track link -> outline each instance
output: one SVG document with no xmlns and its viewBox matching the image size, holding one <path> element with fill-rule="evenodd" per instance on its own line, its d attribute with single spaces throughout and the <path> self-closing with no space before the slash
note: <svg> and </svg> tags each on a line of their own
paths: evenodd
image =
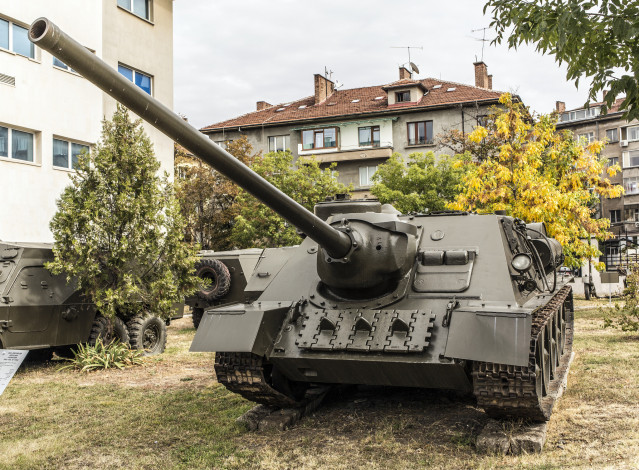
<svg viewBox="0 0 639 470">
<path fill-rule="evenodd" d="M 552 297 L 550 301 L 533 312 L 529 359 L 529 366 L 516 366 L 483 362 L 473 363 L 473 391 L 479 406 L 483 407 L 489 415 L 501 418 L 520 418 L 536 421 L 548 421 L 557 398 L 557 392 L 566 375 L 572 350 L 574 316 L 573 318 L 572 290 L 570 286 L 564 286 Z M 561 315 L 563 305 L 565 309 L 565 338 L 564 349 L 558 365 L 545 395 L 540 396 L 538 382 L 542 378 L 537 376 L 536 357 L 537 349 L 548 322 L 552 321 L 554 315 Z"/>
<path fill-rule="evenodd" d="M 215 370 L 218 382 L 222 384 L 230 391 L 236 393 L 253 402 L 280 408 L 295 408 L 305 405 L 305 400 L 296 400 L 280 392 L 270 385 L 270 368 L 265 366 L 263 358 L 251 353 L 216 352 L 215 357 Z"/>
</svg>

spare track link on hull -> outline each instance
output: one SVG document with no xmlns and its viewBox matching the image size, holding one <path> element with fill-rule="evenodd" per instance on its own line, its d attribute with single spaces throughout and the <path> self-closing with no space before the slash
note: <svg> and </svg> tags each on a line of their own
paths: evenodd
<svg viewBox="0 0 639 470">
<path fill-rule="evenodd" d="M 529 362 L 529 366 L 518 366 L 481 362 L 473 363 L 473 391 L 479 406 L 483 407 L 489 415 L 501 418 L 520 418 L 536 421 L 547 421 L 550 417 L 556 398 L 558 389 L 565 378 L 572 350 L 574 315 L 572 307 L 572 290 L 570 286 L 565 286 L 547 303 L 533 312 Z M 565 302 L 568 307 L 565 316 L 565 344 L 554 377 L 550 380 L 548 390 L 545 396 L 539 396 L 536 380 L 536 351 L 538 343 L 547 324 L 552 318 L 556 311 L 559 315 Z"/>
<path fill-rule="evenodd" d="M 304 401 L 297 401 L 273 388 L 268 382 L 265 373 L 263 358 L 251 353 L 216 352 L 215 357 L 215 370 L 218 382 L 225 386 L 230 391 L 236 393 L 251 401 L 270 406 L 282 408 L 299 407 L 303 405 Z"/>
</svg>

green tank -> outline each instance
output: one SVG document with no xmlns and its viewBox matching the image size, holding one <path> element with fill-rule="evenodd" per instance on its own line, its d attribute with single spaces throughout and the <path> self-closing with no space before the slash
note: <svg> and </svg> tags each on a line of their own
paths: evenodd
<svg viewBox="0 0 639 470">
<path fill-rule="evenodd" d="M 31 25 L 30 38 L 161 131 L 263 201 L 307 236 L 299 246 L 263 252 L 243 291 L 246 298 L 253 300 L 206 310 L 192 344 L 191 351 L 215 351 L 215 369 L 219 383 L 255 402 L 281 407 L 304 406 L 309 388 L 324 384 L 361 384 L 436 388 L 473 393 L 479 403 L 490 415 L 548 420 L 572 353 L 573 305 L 571 288 L 555 275 L 564 258 L 560 244 L 547 236 L 543 224 L 529 224 L 502 214 L 478 215 L 461 212 L 403 215 L 391 207 L 375 201 L 334 200 L 317 205 L 313 214 L 282 193 L 157 101 L 140 90 L 43 17 Z"/>
<path fill-rule="evenodd" d="M 164 351 L 166 340 L 166 323 L 155 315 L 138 316 L 126 319 L 116 318 L 111 322 L 97 312 L 94 304 L 77 290 L 73 283 L 67 283 L 65 275 L 53 275 L 43 265 L 53 259 L 52 244 L 0 242 L 0 348 L 9 349 L 39 350 L 49 354 L 53 348 L 61 348 L 81 343 L 94 344 L 98 337 L 107 342 L 115 338 L 130 344 L 132 348 L 144 350 L 146 355 L 158 354 Z M 179 317 L 184 306 L 177 305 L 175 317 Z"/>
</svg>

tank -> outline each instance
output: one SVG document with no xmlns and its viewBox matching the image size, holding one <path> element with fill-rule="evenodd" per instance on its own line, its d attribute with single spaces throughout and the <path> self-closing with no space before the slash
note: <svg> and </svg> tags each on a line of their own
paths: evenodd
<svg viewBox="0 0 639 470">
<path fill-rule="evenodd" d="M 549 418 L 571 354 L 573 328 L 572 289 L 556 275 L 563 258 L 560 244 L 547 236 L 544 224 L 529 224 L 502 214 L 481 215 L 458 212 L 405 215 L 376 201 L 334 200 L 319 204 L 312 214 L 274 187 L 153 98 L 147 95 L 43 17 L 32 24 L 29 37 L 125 106 L 267 204 L 307 237 L 298 247 L 264 251 L 244 289 L 245 297 L 252 300 L 206 310 L 191 346 L 191 351 L 215 351 L 215 370 L 219 383 L 253 401 L 279 407 L 304 406 L 312 388 L 326 384 L 361 384 L 434 388 L 473 393 L 487 413 L 500 417 L 515 417 L 543 421 Z"/>
</svg>

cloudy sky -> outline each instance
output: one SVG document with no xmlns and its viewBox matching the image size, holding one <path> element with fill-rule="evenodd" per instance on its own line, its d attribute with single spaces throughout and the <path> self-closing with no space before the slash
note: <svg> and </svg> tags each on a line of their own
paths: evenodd
<svg viewBox="0 0 639 470">
<path fill-rule="evenodd" d="M 408 61 L 407 49 L 392 48 L 398 46 L 416 46 L 424 49 L 411 49 L 411 59 L 421 70 L 417 78 L 432 77 L 474 85 L 473 61 L 482 57 L 482 31 L 475 31 L 489 26 L 491 17 L 482 15 L 483 1 L 479 0 L 365 0 L 325 0 L 318 2 L 303 0 L 240 0 L 236 1 L 174 0 L 174 74 L 175 82 L 174 111 L 184 115 L 198 128 L 255 110 L 256 101 L 263 100 L 276 105 L 313 94 L 313 75 L 329 68 L 343 89 L 385 84 L 398 79 L 398 67 Z M 556 100 L 566 101 L 568 108 L 581 106 L 587 97 L 587 88 L 582 85 L 579 90 L 565 79 L 565 67 L 558 66 L 552 57 L 539 55 L 531 46 L 509 51 L 505 46 L 492 46 L 486 42 L 483 53 L 495 90 L 515 92 L 536 112 L 553 111 Z M 494 38 L 494 32 L 487 29 L 486 38 Z"/>
</svg>

